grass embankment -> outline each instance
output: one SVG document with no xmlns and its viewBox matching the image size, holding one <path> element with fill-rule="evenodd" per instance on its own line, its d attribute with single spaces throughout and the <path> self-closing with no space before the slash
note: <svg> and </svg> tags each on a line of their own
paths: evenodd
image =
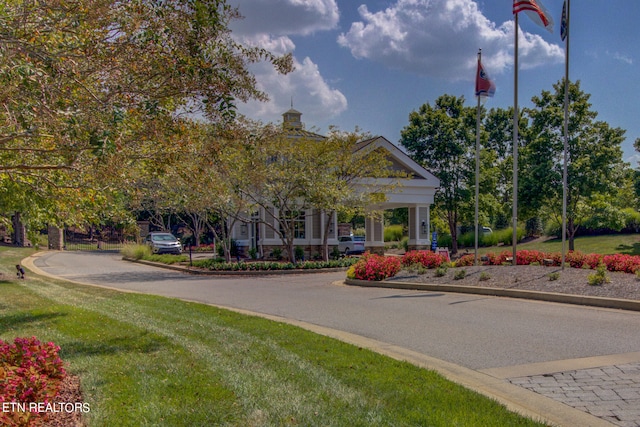
<svg viewBox="0 0 640 427">
<path fill-rule="evenodd" d="M 166 298 L 118 292 L 28 275 L 26 280 L 14 279 L 15 265 L 28 251 L 2 248 L 0 259 L 0 271 L 3 275 L 0 296 L 0 339 L 11 340 L 17 336 L 35 336 L 44 341 L 52 341 L 61 347 L 60 355 L 67 364 L 68 372 L 80 376 L 85 401 L 90 404 L 89 426 L 157 425 L 168 426 L 218 425 L 239 426 L 295 425 L 340 426 L 403 425 L 470 426 L 540 425 L 510 412 L 495 402 L 448 381 L 433 372 L 291 326 L 195 303 Z"/>
</svg>

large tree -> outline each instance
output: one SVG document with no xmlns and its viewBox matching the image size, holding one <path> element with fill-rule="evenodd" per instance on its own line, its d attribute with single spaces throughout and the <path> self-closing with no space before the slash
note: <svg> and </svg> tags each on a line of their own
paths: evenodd
<svg viewBox="0 0 640 427">
<path fill-rule="evenodd" d="M 436 194 L 435 201 L 439 211 L 444 213 L 452 239 L 452 253 L 457 253 L 457 229 L 464 203 L 468 204 L 472 197 L 472 190 L 468 183 L 473 182 L 474 166 L 476 109 L 464 106 L 464 97 L 457 97 L 449 95 L 443 95 L 436 100 L 433 106 L 427 103 L 409 115 L 409 123 L 401 132 L 401 143 L 415 160 L 422 164 L 440 179 L 440 189 Z"/>
<path fill-rule="evenodd" d="M 574 250 L 574 238 L 581 222 L 594 214 L 593 207 L 612 200 L 623 180 L 626 165 L 622 158 L 621 144 L 624 140 L 624 130 L 610 127 L 606 122 L 596 120 L 597 112 L 593 111 L 589 102 L 590 95 L 583 92 L 579 82 L 569 84 L 569 111 L 567 165 L 567 234 L 570 250 Z M 524 145 L 520 165 L 521 186 L 519 190 L 519 201 L 531 209 L 543 208 L 560 222 L 562 214 L 564 149 L 564 80 L 554 84 L 554 91 L 543 91 L 540 96 L 532 97 L 534 107 L 526 110 L 526 114 L 530 119 L 530 125 L 523 133 L 522 137 Z"/>
<path fill-rule="evenodd" d="M 233 119 L 236 100 L 264 99 L 247 67 L 248 63 L 263 60 L 271 62 L 281 72 L 291 69 L 291 56 L 277 58 L 265 50 L 244 47 L 233 41 L 228 28 L 229 21 L 239 17 L 237 11 L 221 0 L 174 0 L 162 1 L 68 0 L 26 1 L 10 0 L 0 10 L 0 125 L 0 179 L 5 189 L 13 189 L 17 197 L 2 198 L 16 204 L 3 206 L 4 210 L 25 208 L 19 201 L 21 193 L 28 192 L 41 198 L 42 202 L 25 207 L 35 210 L 52 221 L 68 220 L 68 212 L 76 211 L 79 217 L 88 210 L 86 200 L 96 200 L 95 194 L 108 195 L 118 186 L 132 185 L 126 172 L 141 167 L 154 167 L 158 163 L 175 162 L 185 140 L 179 137 L 184 125 L 181 115 L 197 114 L 216 122 Z"/>
</svg>

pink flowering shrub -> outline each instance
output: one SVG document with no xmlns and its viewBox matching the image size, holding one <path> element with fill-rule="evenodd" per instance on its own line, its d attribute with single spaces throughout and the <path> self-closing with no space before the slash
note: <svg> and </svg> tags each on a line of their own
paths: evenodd
<svg viewBox="0 0 640 427">
<path fill-rule="evenodd" d="M 530 265 L 535 263 L 542 264 L 544 259 L 546 258 L 545 253 L 540 251 L 534 250 L 521 250 L 516 252 L 516 257 L 517 265 Z"/>
<path fill-rule="evenodd" d="M 505 250 L 499 254 L 489 253 L 486 254 L 487 260 L 483 263 L 486 265 L 501 265 L 508 262 L 508 258 L 512 258 L 512 252 Z"/>
<path fill-rule="evenodd" d="M 48 403 L 57 395 L 59 386 L 66 373 L 62 361 L 57 354 L 60 348 L 51 342 L 44 344 L 34 338 L 18 338 L 17 337 L 12 345 L 0 340 L 0 405 L 5 402 L 27 403 L 31 402 Z M 26 412 L 0 412 L 0 425 L 36 425 L 40 420 L 37 414 Z"/>
<path fill-rule="evenodd" d="M 374 254 L 366 253 L 357 263 L 353 265 L 353 274 L 354 278 L 359 280 L 380 281 L 397 274 L 401 268 L 401 260 L 397 257 L 386 257 Z"/>
<path fill-rule="evenodd" d="M 415 264 L 420 264 L 426 268 L 431 269 L 440 267 L 443 263 L 447 262 L 446 256 L 429 251 L 420 251 L 414 250 L 406 253 L 402 258 L 402 265 L 407 266 Z"/>
<path fill-rule="evenodd" d="M 457 260 L 455 262 L 455 267 L 462 267 L 473 266 L 475 261 L 475 255 L 469 254 L 468 254 L 461 257 Z"/>
<path fill-rule="evenodd" d="M 607 255 L 603 257 L 603 262 L 606 266 L 609 271 L 618 271 L 628 273 L 634 273 L 640 269 L 640 257 L 636 256 L 621 254 L 615 254 L 613 255 Z"/>
<path fill-rule="evenodd" d="M 582 268 L 586 268 L 587 265 L 590 269 L 596 269 L 603 261 L 603 255 L 599 254 L 592 253 L 584 256 L 583 264 Z"/>
</svg>

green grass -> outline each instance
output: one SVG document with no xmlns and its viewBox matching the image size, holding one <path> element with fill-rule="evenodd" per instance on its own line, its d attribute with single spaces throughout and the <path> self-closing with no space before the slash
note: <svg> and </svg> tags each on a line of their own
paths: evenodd
<svg viewBox="0 0 640 427">
<path fill-rule="evenodd" d="M 472 426 L 541 425 L 508 411 L 496 402 L 444 379 L 436 373 L 288 325 L 235 313 L 210 306 L 167 298 L 118 292 L 38 277 L 28 272 L 27 280 L 13 279 L 15 265 L 28 251 L 4 247 L 0 255 L 0 272 L 6 277 L 0 284 L 0 339 L 11 340 L 17 336 L 35 336 L 42 341 L 53 341 L 61 347 L 60 355 L 66 363 L 68 371 L 80 377 L 85 400 L 92 408 L 87 418 L 90 426 L 129 426 L 150 425 L 193 426 L 197 425 L 256 426 L 304 425 L 309 426 L 416 426 Z"/>
<path fill-rule="evenodd" d="M 633 255 L 640 255 L 640 234 L 616 234 L 614 235 L 588 236 L 583 236 L 575 238 L 575 249 L 584 253 L 614 254 L 617 253 Z M 518 250 L 537 250 L 545 252 L 560 252 L 562 249 L 562 243 L 561 239 L 554 239 L 546 240 L 538 239 L 533 241 L 525 243 L 520 243 L 516 246 Z M 479 254 L 485 254 L 489 252 L 500 252 L 504 250 L 512 251 L 512 246 L 508 246 L 479 248 Z M 568 251 L 568 239 L 565 245 Z"/>
</svg>

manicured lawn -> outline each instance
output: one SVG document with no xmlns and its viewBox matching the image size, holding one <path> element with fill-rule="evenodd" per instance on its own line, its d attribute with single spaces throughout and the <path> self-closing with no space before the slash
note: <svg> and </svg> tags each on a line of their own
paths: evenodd
<svg viewBox="0 0 640 427">
<path fill-rule="evenodd" d="M 85 400 L 92 408 L 86 419 L 91 426 L 159 425 L 164 426 L 279 426 L 288 425 L 321 426 L 453 426 L 474 426 L 541 425 L 510 412 L 493 401 L 446 380 L 430 371 L 288 325 L 243 315 L 209 306 L 166 298 L 117 292 L 98 288 L 80 286 L 27 274 L 27 280 L 14 279 L 15 264 L 29 251 L 3 247 L 0 251 L 0 271 L 5 279 L 0 282 L 0 338 L 6 341 L 18 336 L 35 336 L 42 341 L 53 341 L 61 347 L 60 355 L 67 364 L 68 371 L 80 377 Z"/>
</svg>

